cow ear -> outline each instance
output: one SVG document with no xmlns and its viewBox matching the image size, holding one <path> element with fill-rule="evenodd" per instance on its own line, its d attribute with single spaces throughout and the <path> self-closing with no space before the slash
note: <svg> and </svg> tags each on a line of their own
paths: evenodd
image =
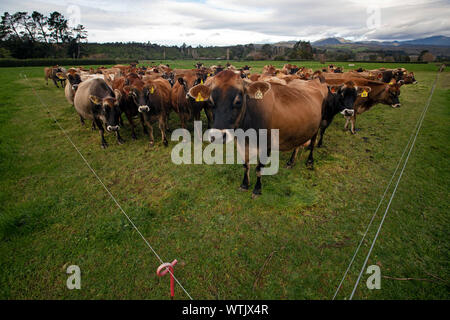
<svg viewBox="0 0 450 320">
<path fill-rule="evenodd" d="M 405 83 L 404 80 L 400 80 L 396 83 L 400 86 L 401 86 Z"/>
<path fill-rule="evenodd" d="M 257 99 L 258 100 L 263 99 L 264 95 L 271 89 L 271 87 L 270 83 L 261 81 L 256 81 L 246 85 L 246 92 L 249 97 L 253 99 Z"/>
<path fill-rule="evenodd" d="M 336 94 L 342 87 L 342 85 L 329 85 L 328 87 L 331 93 Z"/>
<path fill-rule="evenodd" d="M 367 95 L 371 92 L 371 88 L 367 86 L 360 86 L 362 87 L 357 87 L 357 95 L 362 97 L 365 98 L 369 96 Z"/>
<path fill-rule="evenodd" d="M 197 102 L 200 102 L 209 100 L 210 98 L 211 91 L 209 87 L 205 85 L 199 84 L 190 89 L 187 95 L 193 99 Z"/>
<path fill-rule="evenodd" d="M 184 79 L 181 77 L 180 76 L 177 80 L 179 84 L 184 85 Z"/>
<path fill-rule="evenodd" d="M 154 94 L 156 90 L 155 86 L 153 85 L 149 85 L 147 86 L 149 94 Z"/>
<path fill-rule="evenodd" d="M 91 102 L 95 105 L 101 105 L 102 101 L 99 97 L 92 95 L 90 95 L 89 98 Z"/>
</svg>

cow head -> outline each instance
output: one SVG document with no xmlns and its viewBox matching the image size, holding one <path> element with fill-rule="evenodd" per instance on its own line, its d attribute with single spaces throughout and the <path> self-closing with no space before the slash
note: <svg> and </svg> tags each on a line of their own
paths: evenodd
<svg viewBox="0 0 450 320">
<path fill-rule="evenodd" d="M 333 115 L 339 112 L 346 116 L 350 116 L 354 115 L 354 105 L 358 97 L 367 98 L 371 90 L 371 88 L 367 86 L 356 86 L 353 81 L 348 81 L 344 84 L 338 85 L 330 85 L 329 90 L 332 95 L 331 99 L 332 103 Z"/>
<path fill-rule="evenodd" d="M 399 99 L 400 93 L 400 89 L 401 85 L 403 85 L 404 81 L 402 80 L 398 81 L 398 82 L 394 79 L 393 79 L 385 86 L 382 98 L 383 100 L 382 102 L 386 104 L 390 105 L 394 108 L 397 108 L 401 106 Z"/>
<path fill-rule="evenodd" d="M 132 83 L 132 84 L 128 86 L 124 86 L 124 91 L 127 95 L 133 102 L 137 107 L 139 112 L 148 112 L 150 111 L 150 107 L 148 104 L 148 95 L 150 94 L 149 89 L 148 87 L 144 85 L 143 81 L 139 80 L 137 80 Z"/>
<path fill-rule="evenodd" d="M 93 110 L 95 115 L 102 121 L 106 128 L 110 132 L 119 130 L 119 119 L 121 112 L 119 106 L 119 102 L 121 95 L 119 89 L 114 91 L 115 96 L 107 96 L 103 98 L 94 95 L 90 95 L 89 98 L 93 105 L 94 105 Z"/>
<path fill-rule="evenodd" d="M 239 74 L 228 70 L 220 73 L 205 85 L 199 85 L 195 86 L 189 90 L 188 95 L 190 99 L 196 102 L 202 102 L 207 101 L 211 106 L 213 113 L 213 124 L 210 133 L 210 141 L 213 142 L 218 134 L 223 134 L 224 142 L 229 141 L 232 136 L 228 131 L 240 127 L 244 119 L 247 106 L 251 103 L 264 99 L 265 95 L 270 91 L 271 87 L 270 83 L 260 81 L 252 82 L 246 79 L 242 79 Z"/>
<path fill-rule="evenodd" d="M 80 76 L 79 74 L 74 72 L 70 72 L 68 75 L 68 79 L 71 86 L 72 90 L 76 91 L 79 85 L 82 81 Z"/>
<path fill-rule="evenodd" d="M 403 77 L 404 83 L 405 84 L 415 84 L 419 81 L 416 80 L 413 72 L 408 72 L 410 73 L 405 73 Z"/>
</svg>

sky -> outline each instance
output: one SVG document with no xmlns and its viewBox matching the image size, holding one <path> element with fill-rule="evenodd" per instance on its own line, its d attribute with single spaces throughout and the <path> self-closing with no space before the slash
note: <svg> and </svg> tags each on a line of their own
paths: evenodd
<svg viewBox="0 0 450 320">
<path fill-rule="evenodd" d="M 220 45 L 221 46 L 254 43 L 275 43 L 280 41 L 301 40 L 313 41 L 329 37 L 341 37 L 351 40 L 411 40 L 436 35 L 450 36 L 450 0 L 316 0 L 312 1 L 294 0 L 148 0 L 123 1 L 111 0 L 79 0 L 75 1 L 53 0 L 1 0 L 0 8 L 2 12 L 26 11 L 30 13 L 35 10 L 45 14 L 58 10 L 73 24 L 81 23 L 87 28 L 89 42 L 148 42 L 166 45 L 179 45 L 183 43 L 194 46 Z"/>
</svg>

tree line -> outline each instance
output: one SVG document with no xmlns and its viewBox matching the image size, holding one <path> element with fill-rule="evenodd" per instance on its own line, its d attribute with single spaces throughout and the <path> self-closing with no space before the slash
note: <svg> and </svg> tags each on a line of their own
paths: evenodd
<svg viewBox="0 0 450 320">
<path fill-rule="evenodd" d="M 80 24 L 76 26 L 69 26 L 69 20 L 57 11 L 50 13 L 47 17 L 38 11 L 34 11 L 30 14 L 20 11 L 13 14 L 6 12 L 2 15 L 0 25 L 0 58 L 35 58 L 62 57 L 79 58 L 83 55 L 82 48 L 83 41 L 87 40 L 87 32 L 84 26 Z"/>
</svg>

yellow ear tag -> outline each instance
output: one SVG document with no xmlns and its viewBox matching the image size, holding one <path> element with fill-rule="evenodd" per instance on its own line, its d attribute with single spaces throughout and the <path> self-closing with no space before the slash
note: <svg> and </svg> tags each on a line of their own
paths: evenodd
<svg viewBox="0 0 450 320">
<path fill-rule="evenodd" d="M 365 90 L 361 93 L 361 97 L 365 97 L 364 98 L 368 96 L 368 92 Z"/>
<path fill-rule="evenodd" d="M 258 89 L 255 94 L 255 96 L 254 94 L 255 99 L 263 99 L 263 93 Z"/>
<path fill-rule="evenodd" d="M 203 80 L 202 78 L 200 84 L 204 85 L 203 84 Z"/>
<path fill-rule="evenodd" d="M 150 90 L 150 94 L 153 94 L 154 92 L 154 87 L 152 86 Z"/>
<path fill-rule="evenodd" d="M 201 93 L 198 93 L 198 94 L 196 98 L 196 102 L 200 102 L 205 100 L 204 99 L 201 95 Z"/>
<path fill-rule="evenodd" d="M 394 83 L 392 81 L 388 84 L 392 86 Z"/>
</svg>

